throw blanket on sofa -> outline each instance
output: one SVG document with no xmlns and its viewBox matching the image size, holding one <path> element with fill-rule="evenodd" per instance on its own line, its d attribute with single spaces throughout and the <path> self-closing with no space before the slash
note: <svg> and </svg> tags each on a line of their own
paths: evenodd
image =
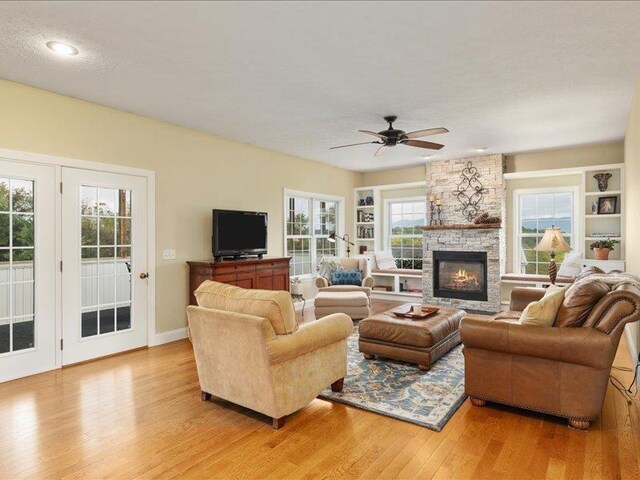
<svg viewBox="0 0 640 480">
<path fill-rule="evenodd" d="M 628 273 L 602 274 L 594 273 L 575 282 L 574 285 L 594 282 L 599 281 L 611 286 L 612 291 L 621 285 L 631 285 L 639 289 L 640 289 L 640 277 Z"/>
</svg>

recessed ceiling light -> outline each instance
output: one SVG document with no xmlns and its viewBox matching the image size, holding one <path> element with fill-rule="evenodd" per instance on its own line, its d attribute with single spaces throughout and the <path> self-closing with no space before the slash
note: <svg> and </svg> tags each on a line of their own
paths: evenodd
<svg viewBox="0 0 640 480">
<path fill-rule="evenodd" d="M 72 45 L 63 42 L 55 41 L 50 41 L 46 43 L 47 47 L 54 52 L 59 55 L 67 56 L 71 56 L 78 55 L 79 52 L 77 48 Z"/>
<path fill-rule="evenodd" d="M 421 158 L 425 159 L 429 159 L 433 157 L 433 155 L 431 154 L 424 154 L 426 155 L 422 155 Z"/>
<path fill-rule="evenodd" d="M 487 151 L 488 149 L 485 147 L 479 147 L 481 148 L 476 148 L 475 151 L 479 153 L 482 153 Z"/>
</svg>

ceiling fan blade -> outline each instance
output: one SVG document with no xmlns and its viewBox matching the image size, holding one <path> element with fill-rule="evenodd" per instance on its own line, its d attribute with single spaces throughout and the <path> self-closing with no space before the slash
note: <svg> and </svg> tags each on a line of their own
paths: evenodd
<svg viewBox="0 0 640 480">
<path fill-rule="evenodd" d="M 366 144 L 377 144 L 381 142 L 369 141 L 371 142 L 363 142 L 351 144 L 343 145 L 332 147 L 329 148 L 331 149 L 336 149 L 354 146 Z"/>
<path fill-rule="evenodd" d="M 415 131 L 407 133 L 406 137 L 410 139 L 423 137 L 436 134 L 447 133 L 449 132 L 447 128 L 441 127 L 437 128 L 434 128 Z"/>
<path fill-rule="evenodd" d="M 367 130 L 357 130 L 360 132 L 375 136 L 379 138 L 383 139 L 387 138 L 385 136 L 375 132 Z"/>
<path fill-rule="evenodd" d="M 435 150 L 439 150 L 444 147 L 444 145 L 436 143 L 418 140 L 405 140 L 407 141 L 402 141 L 403 144 L 415 147 L 422 148 L 426 148 Z"/>
<path fill-rule="evenodd" d="M 382 146 L 378 148 L 374 155 L 374 157 L 379 157 L 383 155 L 389 147 L 386 145 L 382 145 Z"/>
</svg>

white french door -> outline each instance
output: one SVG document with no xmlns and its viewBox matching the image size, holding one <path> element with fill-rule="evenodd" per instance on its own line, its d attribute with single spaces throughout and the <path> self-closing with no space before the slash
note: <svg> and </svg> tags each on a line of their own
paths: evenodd
<svg viewBox="0 0 640 480">
<path fill-rule="evenodd" d="M 55 216 L 56 194 L 55 186 L 56 174 L 55 167 L 24 163 L 0 159 L 0 382 L 6 381 L 56 368 L 56 295 L 56 231 Z"/>
<path fill-rule="evenodd" d="M 67 365 L 140 347 L 147 345 L 147 182 L 145 177 L 62 167 L 62 256 L 63 262 L 62 285 L 62 336 L 63 340 L 62 363 Z"/>
</svg>

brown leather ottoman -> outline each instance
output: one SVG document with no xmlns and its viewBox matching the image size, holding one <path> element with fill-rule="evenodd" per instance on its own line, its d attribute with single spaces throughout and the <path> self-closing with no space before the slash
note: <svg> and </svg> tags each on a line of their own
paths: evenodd
<svg viewBox="0 0 640 480">
<path fill-rule="evenodd" d="M 428 370 L 440 358 L 460 343 L 459 326 L 461 319 L 467 314 L 462 310 L 451 308 L 441 308 L 437 314 L 424 320 L 416 320 L 397 318 L 388 312 L 377 314 L 360 321 L 359 328 L 359 351 L 363 353 L 366 358 L 373 358 L 379 356 L 417 364 L 421 370 Z M 406 304 L 407 311 L 411 304 Z"/>
</svg>

